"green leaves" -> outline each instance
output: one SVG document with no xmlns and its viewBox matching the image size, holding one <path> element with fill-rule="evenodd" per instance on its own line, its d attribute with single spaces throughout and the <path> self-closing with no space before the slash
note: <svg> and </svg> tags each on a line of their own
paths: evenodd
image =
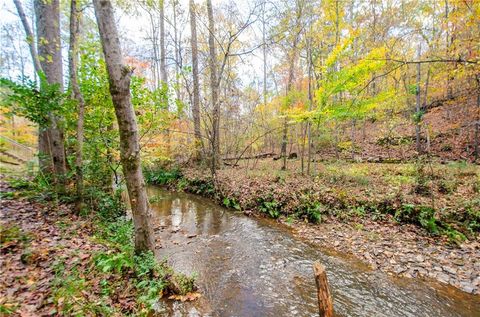
<svg viewBox="0 0 480 317">
<path fill-rule="evenodd" d="M 49 126 L 51 116 L 61 116 L 64 111 L 66 102 L 69 102 L 69 98 L 65 94 L 61 92 L 59 83 L 51 84 L 47 83 L 45 79 L 41 79 L 41 89 L 37 89 L 37 83 L 28 79 L 23 80 L 24 83 L 20 83 L 4 78 L 0 78 L 0 88 L 1 106 L 5 107 L 13 114 L 27 118 L 31 121 L 38 124 L 42 128 Z"/>
<path fill-rule="evenodd" d="M 241 206 L 240 205 L 236 200 L 235 198 L 231 198 L 225 197 L 223 200 L 223 205 L 227 207 L 228 208 L 232 208 L 240 211 L 241 210 Z"/>
</svg>

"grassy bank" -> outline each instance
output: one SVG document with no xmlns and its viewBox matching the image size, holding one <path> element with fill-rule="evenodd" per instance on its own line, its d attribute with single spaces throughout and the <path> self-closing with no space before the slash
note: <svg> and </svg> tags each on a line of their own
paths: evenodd
<svg viewBox="0 0 480 317">
<path fill-rule="evenodd" d="M 19 314 L 23 313 L 29 296 L 42 299 L 35 307 L 34 313 L 40 312 L 72 316 L 88 316 L 93 315 L 116 316 L 125 315 L 146 316 L 152 314 L 161 297 L 170 297 L 176 299 L 191 299 L 198 295 L 191 293 L 195 290 L 194 278 L 175 273 L 166 263 L 157 261 L 152 252 L 135 254 L 133 242 L 133 223 L 124 216 L 124 209 L 119 197 L 107 195 L 99 195 L 95 210 L 85 209 L 82 215 L 75 215 L 68 204 L 62 203 L 69 197 L 57 197 L 52 201 L 49 193 L 39 191 L 42 186 L 38 181 L 27 181 L 18 178 L 9 180 L 11 185 L 2 184 L 2 210 L 0 229 L 0 249 L 5 261 L 4 268 L 8 275 L 16 276 L 27 285 L 23 289 L 12 284 L 19 293 L 8 293 L 9 283 L 17 281 L 2 280 L 3 298 L 0 302 L 0 315 Z"/>
<path fill-rule="evenodd" d="M 189 168 L 178 170 L 146 169 L 147 181 L 155 184 L 168 185 L 173 188 L 211 197 L 227 207 L 265 215 L 273 218 L 284 217 L 288 219 L 303 219 L 310 222 L 321 222 L 332 218 L 342 221 L 356 221 L 360 218 L 376 221 L 389 221 L 414 224 L 426 230 L 429 234 L 446 236 L 452 241 L 460 241 L 477 236 L 480 230 L 480 176 L 478 166 L 461 162 L 446 164 L 438 164 L 421 161 L 415 163 L 399 164 L 325 162 L 316 167 L 315 176 L 307 177 L 300 174 L 293 161 L 291 171 L 278 171 L 271 168 L 267 159 L 258 163 L 255 169 L 224 168 L 218 172 L 215 185 L 208 171 Z"/>
</svg>

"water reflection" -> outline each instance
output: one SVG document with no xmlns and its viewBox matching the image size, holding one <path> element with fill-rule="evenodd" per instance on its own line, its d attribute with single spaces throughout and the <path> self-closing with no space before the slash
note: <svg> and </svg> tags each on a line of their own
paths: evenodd
<svg viewBox="0 0 480 317">
<path fill-rule="evenodd" d="M 186 304 L 172 303 L 167 308 L 170 316 L 318 316 L 317 310 L 312 265 L 318 259 L 326 266 L 334 298 L 334 305 L 338 316 L 479 316 L 480 306 L 479 297 L 472 296 L 448 287 L 435 286 L 415 280 L 393 279 L 381 273 L 368 271 L 362 264 L 340 257 L 326 254 L 306 243 L 292 237 L 288 230 L 266 219 L 255 220 L 226 210 L 205 199 L 188 194 L 172 193 L 156 188 L 149 188 L 149 197 L 157 197 L 152 205 L 158 221 L 157 234 L 162 244 L 157 255 L 161 258 L 166 257 L 175 269 L 190 274 L 194 272 L 199 273 L 198 282 L 204 298 L 198 302 Z"/>
</svg>

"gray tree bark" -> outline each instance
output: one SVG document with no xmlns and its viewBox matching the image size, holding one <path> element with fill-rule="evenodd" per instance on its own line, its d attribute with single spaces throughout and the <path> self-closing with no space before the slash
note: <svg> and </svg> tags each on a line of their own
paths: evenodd
<svg viewBox="0 0 480 317">
<path fill-rule="evenodd" d="M 42 78 L 43 74 L 42 66 L 41 66 L 36 47 L 34 41 L 35 37 L 31 29 L 21 3 L 19 0 L 13 0 L 26 34 L 26 40 L 28 44 L 30 52 L 34 66 L 35 71 L 40 78 Z M 53 165 L 51 159 L 51 155 L 48 141 L 49 137 L 48 129 L 43 128 L 39 128 L 38 139 L 38 148 L 39 166 L 40 170 L 44 173 L 51 172 L 53 169 Z"/>
<path fill-rule="evenodd" d="M 130 89 L 130 81 L 132 70 L 123 64 L 123 60 L 120 43 L 113 13 L 112 3 L 108 0 L 93 0 L 95 12 L 109 77 L 109 86 L 120 132 L 120 151 L 122 166 L 126 181 L 132 211 L 135 230 L 135 249 L 136 253 L 155 249 L 154 231 L 150 225 L 151 215 L 141 165 L 139 138 L 135 113 L 131 102 Z"/>
<path fill-rule="evenodd" d="M 25 13 L 22 6 L 21 2 L 18 0 L 13 0 L 15 5 L 20 19 L 24 28 L 26 35 L 26 40 L 30 51 L 34 66 L 35 71 L 38 75 L 43 72 L 41 67 L 36 48 L 34 40 L 35 40 L 34 34 L 31 29 Z"/>
<path fill-rule="evenodd" d="M 63 81 L 62 62 L 60 32 L 60 25 L 59 0 L 44 1 L 40 0 L 35 0 L 34 3 L 37 28 L 37 44 L 40 63 L 43 73 L 48 84 L 58 84 L 60 90 L 63 90 Z M 52 114 L 49 114 L 49 126 L 46 130 L 41 132 L 39 140 L 39 151 L 45 151 L 46 143 L 49 145 L 49 150 L 52 159 L 55 179 L 57 189 L 61 192 L 65 191 L 66 173 L 66 165 L 63 132 L 59 124 L 60 119 Z"/>
<path fill-rule="evenodd" d="M 421 94 L 420 90 L 421 90 L 420 84 L 421 78 L 421 65 L 419 62 L 417 65 L 416 86 L 416 124 L 415 128 L 416 140 L 416 151 L 420 154 L 422 150 L 421 146 L 420 133 L 420 122 L 421 100 Z M 417 58 L 420 59 L 421 51 L 421 46 L 419 45 L 417 53 Z"/>
<path fill-rule="evenodd" d="M 181 41 L 179 41 L 179 36 L 177 22 L 177 17 L 178 11 L 177 13 L 178 0 L 172 1 L 173 11 L 173 19 L 174 37 L 175 59 L 175 90 L 177 101 L 181 101 L 182 99 L 180 87 L 180 70 L 182 66 L 181 49 Z"/>
<path fill-rule="evenodd" d="M 85 103 L 79 87 L 77 75 L 78 67 L 78 39 L 80 31 L 80 13 L 77 6 L 77 0 L 71 0 L 70 29 L 69 65 L 70 88 L 72 89 L 73 98 L 77 101 L 77 112 L 78 116 L 77 120 L 76 137 L 77 140 L 75 158 L 76 188 L 77 201 L 76 206 L 77 211 L 80 211 L 83 207 L 83 152 L 84 130 L 84 121 Z"/>
<path fill-rule="evenodd" d="M 160 68 L 162 85 L 167 84 L 167 80 L 166 59 L 165 35 L 165 28 L 164 7 L 164 0 L 160 0 Z"/>
<path fill-rule="evenodd" d="M 207 0 L 208 23 L 209 31 L 209 49 L 210 57 L 209 55 L 210 73 L 211 99 L 213 112 L 212 121 L 213 126 L 212 129 L 212 164 L 211 166 L 213 175 L 219 166 L 220 146 L 219 148 L 220 140 L 220 105 L 218 101 L 218 91 L 217 66 L 216 58 L 217 60 L 214 34 L 215 30 L 212 5 L 211 0 Z"/>
<path fill-rule="evenodd" d="M 293 83 L 294 77 L 295 65 L 297 57 L 297 48 L 300 38 L 302 30 L 300 25 L 303 12 L 303 3 L 297 2 L 295 10 L 296 10 L 295 14 L 296 18 L 295 23 L 294 37 L 292 40 L 292 47 L 289 53 L 289 64 L 288 77 L 286 91 L 286 97 L 290 93 Z M 286 170 L 287 156 L 288 132 L 288 119 L 285 114 L 283 125 L 282 140 L 281 151 L 282 161 L 282 165 L 281 170 Z"/>
<path fill-rule="evenodd" d="M 194 1 L 190 0 L 189 3 L 190 23 L 191 33 L 192 64 L 193 88 L 193 98 L 192 113 L 194 125 L 195 144 L 196 154 L 196 159 L 200 159 L 203 142 L 202 140 L 200 120 L 200 96 L 199 81 L 198 58 L 198 44 L 197 40 L 196 19 L 196 14 Z"/>
</svg>

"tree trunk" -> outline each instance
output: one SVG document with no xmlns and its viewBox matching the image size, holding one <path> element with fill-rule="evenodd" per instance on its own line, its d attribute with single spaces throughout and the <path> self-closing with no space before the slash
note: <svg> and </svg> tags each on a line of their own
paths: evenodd
<svg viewBox="0 0 480 317">
<path fill-rule="evenodd" d="M 285 115 L 283 122 L 282 138 L 281 149 L 282 165 L 281 170 L 286 170 L 287 155 L 286 151 L 287 153 L 288 133 L 288 121 L 286 116 Z"/>
<path fill-rule="evenodd" d="M 475 162 L 478 162 L 480 158 L 480 105 L 480 74 L 476 74 L 475 78 L 476 80 L 477 95 L 477 99 L 476 103 L 477 109 L 475 119 L 476 117 L 475 128 L 475 133 L 474 150 L 474 154 Z"/>
<path fill-rule="evenodd" d="M 417 64 L 416 91 L 416 124 L 415 128 L 416 138 L 416 150 L 420 155 L 422 148 L 421 150 L 420 130 L 420 126 L 421 96 L 420 90 L 421 70 L 421 64 L 419 63 Z M 420 59 L 421 51 L 421 46 L 419 45 L 417 54 L 417 58 Z"/>
<path fill-rule="evenodd" d="M 32 31 L 29 24 L 22 6 L 19 0 L 14 0 L 14 3 L 23 26 L 26 34 L 26 39 L 31 55 L 33 61 L 34 69 L 37 74 L 41 74 L 42 70 L 35 45 L 33 32 Z"/>
<path fill-rule="evenodd" d="M 294 42 L 290 60 L 289 70 L 288 75 L 288 80 L 286 90 L 286 96 L 288 97 L 289 92 L 290 92 L 294 77 L 294 73 L 296 54 L 296 50 L 298 35 L 297 35 Z M 282 170 L 286 170 L 287 153 L 288 135 L 288 120 L 286 114 L 285 116 L 283 126 L 282 143 L 281 154 L 283 158 L 282 163 Z"/>
<path fill-rule="evenodd" d="M 160 69 L 162 85 L 168 84 L 167 81 L 166 60 L 165 34 L 164 15 L 164 0 L 160 0 Z"/>
<path fill-rule="evenodd" d="M 78 112 L 76 135 L 77 142 L 76 146 L 75 161 L 76 185 L 77 202 L 76 207 L 77 211 L 81 211 L 83 207 L 83 152 L 84 130 L 84 121 L 85 103 L 79 87 L 77 75 L 78 67 L 78 38 L 80 31 L 80 13 L 77 7 L 77 0 L 71 0 L 70 29 L 69 67 L 70 84 L 74 98 L 77 102 L 77 114 Z"/>
<path fill-rule="evenodd" d="M 312 67 L 311 44 L 309 40 L 307 43 L 308 77 L 308 100 L 309 98 L 308 110 L 311 111 L 312 109 L 313 100 L 312 85 Z M 307 137 L 308 147 L 307 170 L 307 175 L 310 175 L 311 163 L 312 158 L 311 151 L 312 146 L 311 137 L 311 122 L 309 119 L 307 122 Z"/>
<path fill-rule="evenodd" d="M 41 66 L 36 47 L 34 41 L 34 35 L 31 29 L 24 11 L 22 6 L 19 0 L 14 0 L 15 5 L 26 34 L 26 40 L 28 44 L 34 67 L 35 72 L 41 77 L 43 73 L 42 66 Z M 38 139 L 38 147 L 39 167 L 41 172 L 46 173 L 51 172 L 53 168 L 51 160 L 51 156 L 48 139 L 48 133 L 47 129 L 43 128 L 39 128 Z"/>
<path fill-rule="evenodd" d="M 178 38 L 177 15 L 177 9 L 178 1 L 174 0 L 172 3 L 173 9 L 173 23 L 174 33 L 175 67 L 175 90 L 177 101 L 181 101 L 180 85 L 180 81 L 181 55 L 181 43 Z M 178 114 L 181 115 L 180 112 L 181 108 L 179 106 L 177 109 Z"/>
<path fill-rule="evenodd" d="M 215 41 L 214 34 L 215 30 L 212 5 L 211 0 L 207 0 L 208 21 L 209 31 L 209 50 L 210 74 L 211 96 L 212 110 L 213 108 L 212 123 L 213 124 L 212 131 L 212 164 L 211 166 L 213 175 L 220 164 L 219 160 L 220 154 L 219 140 L 220 124 L 220 105 L 218 101 L 218 88 L 217 70 Z"/>
<path fill-rule="evenodd" d="M 267 70 L 266 49 L 266 23 L 265 19 L 266 1 L 263 2 L 262 15 L 262 30 L 263 48 L 262 46 L 263 52 L 263 98 L 264 106 L 266 106 L 267 102 Z"/>
<path fill-rule="evenodd" d="M 155 249 L 154 231 L 150 225 L 151 214 L 141 166 L 139 138 L 136 119 L 130 96 L 130 79 L 132 71 L 128 66 L 123 65 L 123 60 L 120 43 L 114 19 L 112 4 L 109 0 L 93 0 L 95 12 L 109 77 L 109 86 L 120 132 L 120 154 L 132 211 L 135 230 L 135 249 L 136 253 Z"/>
<path fill-rule="evenodd" d="M 446 0 L 444 1 L 445 15 L 445 32 L 446 50 L 446 54 L 447 58 L 451 58 L 451 45 L 453 41 L 453 36 L 451 36 L 449 18 L 450 20 L 450 13 L 449 2 L 450 1 Z M 452 82 L 453 78 L 451 74 L 451 68 L 449 64 L 445 65 L 447 72 L 447 79 L 446 83 L 447 97 L 448 99 L 452 99 L 453 97 Z"/>
<path fill-rule="evenodd" d="M 37 30 L 37 42 L 38 52 L 41 68 L 48 84 L 58 84 L 60 90 L 63 90 L 63 81 L 62 62 L 60 32 L 60 23 L 59 0 L 54 0 L 48 1 L 36 0 L 34 2 Z M 41 132 L 41 138 L 49 138 L 50 151 L 52 159 L 56 185 L 58 191 L 64 192 L 66 179 L 66 165 L 63 132 L 59 125 L 59 118 L 49 113 L 49 126 L 46 130 L 45 134 Z M 45 140 L 40 140 L 39 147 L 44 145 Z M 39 148 L 43 151 L 45 149 Z"/>
<path fill-rule="evenodd" d="M 198 58 L 198 46 L 197 42 L 196 19 L 196 14 L 194 2 L 195 1 L 191 0 L 189 2 L 190 19 L 191 37 L 192 61 L 193 91 L 193 98 L 192 113 L 194 124 L 195 145 L 196 153 L 196 159 L 200 159 L 203 145 L 202 137 L 201 133 L 200 116 L 200 96 L 199 81 Z"/>
<path fill-rule="evenodd" d="M 352 160 L 356 159 L 355 158 L 355 135 L 356 119 L 352 119 L 351 124 L 351 152 Z"/>
</svg>

